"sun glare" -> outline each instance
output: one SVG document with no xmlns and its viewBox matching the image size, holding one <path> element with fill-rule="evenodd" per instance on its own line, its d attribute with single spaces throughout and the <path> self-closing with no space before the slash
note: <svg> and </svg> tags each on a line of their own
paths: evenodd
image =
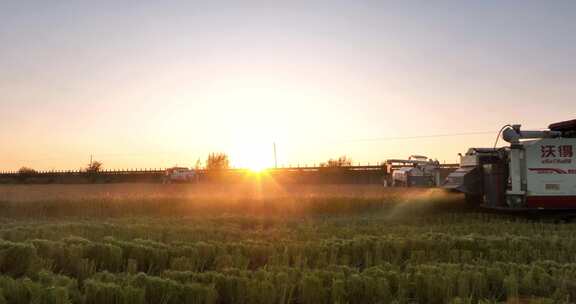
<svg viewBox="0 0 576 304">
<path fill-rule="evenodd" d="M 273 162 L 272 159 L 272 151 L 266 145 L 262 145 L 247 143 L 237 146 L 231 154 L 231 156 L 236 166 L 240 168 L 244 168 L 249 170 L 252 172 L 257 173 L 261 172 L 270 167 Z"/>
<path fill-rule="evenodd" d="M 244 167 L 251 171 L 255 173 L 259 173 L 267 169 L 268 165 L 267 159 L 259 155 L 254 155 L 252 156 L 246 157 L 245 156 L 243 168 Z"/>
<path fill-rule="evenodd" d="M 266 169 L 266 166 L 265 166 L 261 164 L 256 164 L 248 166 L 248 170 L 255 173 L 260 173 Z"/>
</svg>

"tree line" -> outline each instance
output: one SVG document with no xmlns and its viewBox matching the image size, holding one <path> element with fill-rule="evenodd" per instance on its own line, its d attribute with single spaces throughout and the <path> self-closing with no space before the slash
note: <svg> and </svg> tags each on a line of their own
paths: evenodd
<svg viewBox="0 0 576 304">
<path fill-rule="evenodd" d="M 200 159 L 198 159 L 195 164 L 194 168 L 198 170 L 203 169 L 214 171 L 215 170 L 223 170 L 231 168 L 230 159 L 227 153 L 220 152 L 213 152 L 208 154 L 205 163 L 204 167 Z M 325 168 L 337 168 L 348 167 L 352 165 L 352 160 L 349 156 L 344 155 L 337 158 L 331 158 L 324 162 L 320 163 L 320 167 Z M 91 174 L 99 173 L 105 167 L 102 161 L 93 161 L 82 168 L 82 171 Z M 18 174 L 25 176 L 33 175 L 38 173 L 38 171 L 28 166 L 23 166 L 18 170 Z"/>
</svg>

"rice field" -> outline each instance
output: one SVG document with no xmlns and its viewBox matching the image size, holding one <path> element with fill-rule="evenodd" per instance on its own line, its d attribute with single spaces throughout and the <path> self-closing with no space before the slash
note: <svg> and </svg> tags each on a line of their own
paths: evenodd
<svg viewBox="0 0 576 304">
<path fill-rule="evenodd" d="M 492 214 L 467 208 L 460 197 L 437 190 L 416 190 L 386 189 L 376 186 L 293 186 L 286 188 L 275 185 L 251 184 L 233 186 L 161 185 L 26 185 L 0 186 L 0 303 L 376 303 L 576 303 L 576 224 L 539 220 Z"/>
</svg>

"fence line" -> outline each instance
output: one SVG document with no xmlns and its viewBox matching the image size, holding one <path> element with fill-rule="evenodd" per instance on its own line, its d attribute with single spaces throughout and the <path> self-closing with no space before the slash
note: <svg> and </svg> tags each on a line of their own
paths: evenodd
<svg viewBox="0 0 576 304">
<path fill-rule="evenodd" d="M 122 175 L 157 174 L 163 174 L 167 168 L 135 168 L 131 169 L 103 169 L 96 174 L 107 175 Z M 325 169 L 330 169 L 330 167 L 323 167 L 315 164 L 312 166 L 304 165 L 293 166 L 290 164 L 275 168 L 265 169 L 272 172 L 287 171 L 285 172 L 302 171 L 315 171 Z M 70 175 L 87 174 L 91 173 L 81 169 L 73 170 L 60 169 L 56 170 L 40 170 L 28 173 L 21 173 L 27 175 Z M 380 170 L 384 167 L 380 163 L 373 165 L 369 164 L 361 165 L 337 167 L 343 169 L 357 171 L 363 171 Z M 441 164 L 439 168 L 452 169 L 457 168 L 459 164 Z M 0 171 L 0 175 L 20 175 L 19 171 Z M 224 170 L 226 172 L 233 172 L 249 170 L 244 168 L 232 168 Z M 200 169 L 199 172 L 206 172 L 206 169 Z"/>
</svg>

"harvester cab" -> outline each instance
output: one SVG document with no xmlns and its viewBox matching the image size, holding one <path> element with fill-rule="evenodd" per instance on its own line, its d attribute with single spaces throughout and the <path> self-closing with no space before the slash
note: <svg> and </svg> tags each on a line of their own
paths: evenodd
<svg viewBox="0 0 576 304">
<path fill-rule="evenodd" d="M 576 120 L 550 124 L 549 130 L 535 131 L 528 131 L 522 130 L 520 125 L 507 125 L 501 131 L 503 139 L 511 145 L 500 148 L 470 148 L 466 154 L 461 156 L 459 168 L 448 176 L 443 187 L 450 190 L 464 193 L 468 202 L 490 208 L 499 209 L 522 210 L 556 210 L 571 209 L 576 210 L 576 159 L 574 153 L 576 145 Z"/>
</svg>

